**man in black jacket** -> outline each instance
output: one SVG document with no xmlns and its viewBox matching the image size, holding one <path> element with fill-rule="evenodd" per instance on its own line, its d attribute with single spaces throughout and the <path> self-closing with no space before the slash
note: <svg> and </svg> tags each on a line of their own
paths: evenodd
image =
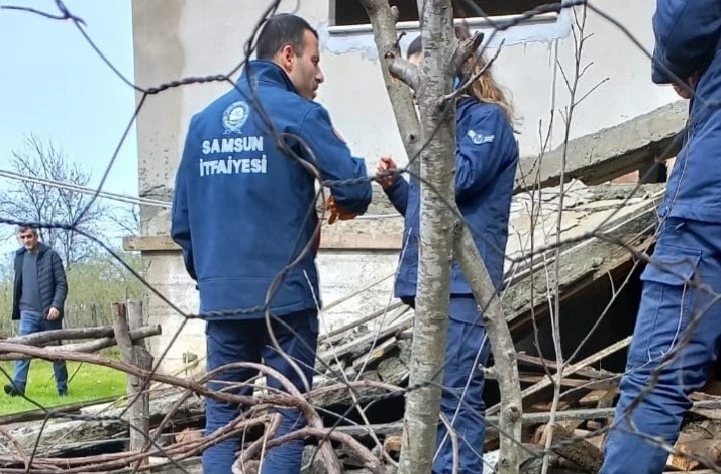
<svg viewBox="0 0 721 474">
<path fill-rule="evenodd" d="M 37 230 L 31 227 L 18 227 L 18 237 L 23 246 L 16 253 L 14 263 L 14 278 L 12 320 L 20 320 L 19 334 L 22 336 L 48 330 L 62 329 L 63 310 L 68 290 L 66 275 L 61 258 L 52 248 L 38 241 Z M 4 386 L 5 393 L 11 396 L 24 394 L 25 390 L 30 360 L 20 360 L 16 362 L 13 377 L 13 383 Z M 54 371 L 59 396 L 66 396 L 68 375 L 65 361 L 54 361 Z"/>
</svg>

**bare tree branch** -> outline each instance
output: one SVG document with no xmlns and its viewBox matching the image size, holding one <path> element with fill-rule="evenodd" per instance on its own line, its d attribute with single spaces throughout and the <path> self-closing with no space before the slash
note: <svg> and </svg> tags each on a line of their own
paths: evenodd
<svg viewBox="0 0 721 474">
<path fill-rule="evenodd" d="M 522 403 L 516 353 L 512 337 L 501 306 L 490 277 L 472 237 L 470 229 L 459 221 L 456 225 L 454 243 L 454 255 L 472 289 L 477 302 L 484 307 L 483 318 L 491 345 L 495 363 L 495 371 L 499 374 L 497 378 L 501 397 L 501 411 L 499 423 L 499 432 L 503 434 L 500 438 L 500 455 L 498 465 L 498 473 L 517 473 L 520 460 L 517 442 L 521 440 L 522 422 Z"/>
<path fill-rule="evenodd" d="M 411 93 L 405 84 L 393 78 L 388 68 L 383 66 L 381 61 L 381 69 L 400 135 L 409 159 L 417 155 L 420 149 L 420 124 L 416 115 Z M 398 9 L 390 6 L 388 0 L 359 0 L 365 7 L 372 24 L 376 46 L 378 51 L 379 58 L 386 58 L 389 54 L 394 58 L 401 58 L 401 52 L 399 47 L 397 33 L 395 25 L 398 17 Z M 420 168 L 416 161 L 411 164 L 411 168 L 415 173 Z"/>
<path fill-rule="evenodd" d="M 388 64 L 388 68 L 393 77 L 397 78 L 404 82 L 407 86 L 416 91 L 421 87 L 419 75 L 417 67 L 406 60 L 398 57 L 394 57 L 390 52 L 386 56 L 386 60 Z"/>
</svg>

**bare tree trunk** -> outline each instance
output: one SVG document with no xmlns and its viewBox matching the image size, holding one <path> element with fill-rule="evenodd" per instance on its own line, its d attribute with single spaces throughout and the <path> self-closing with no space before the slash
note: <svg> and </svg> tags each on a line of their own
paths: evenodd
<svg viewBox="0 0 721 474">
<path fill-rule="evenodd" d="M 452 214 L 445 203 L 454 202 L 454 191 L 455 162 L 453 154 L 447 152 L 454 149 L 455 137 L 454 103 L 441 108 L 439 99 L 452 91 L 451 76 L 448 72 L 448 59 L 452 57 L 455 47 L 451 2 L 447 0 L 430 0 L 425 2 L 421 19 L 424 60 L 420 73 L 423 86 L 418 95 L 421 125 L 421 143 L 428 143 L 421 153 L 420 175 L 421 179 L 420 225 L 419 232 L 420 243 L 416 311 L 410 367 L 410 386 L 414 389 L 408 393 L 400 462 L 400 474 L 430 472 L 433 459 L 439 416 L 442 377 L 448 326 L 449 283 L 452 248 Z"/>
<path fill-rule="evenodd" d="M 473 290 L 476 300 L 484 311 L 483 315 L 485 324 L 495 361 L 494 369 L 497 374 L 501 403 L 499 424 L 500 442 L 500 453 L 497 469 L 498 474 L 511 474 L 518 473 L 520 457 L 520 446 L 522 431 L 522 403 L 516 353 L 511 334 L 499 300 L 495 294 L 495 289 L 485 266 L 475 245 L 468 227 L 458 222 L 458 230 L 454 243 L 454 255 Z"/>
<path fill-rule="evenodd" d="M 391 61 L 396 58 L 400 58 L 401 54 L 398 44 L 398 37 L 395 25 L 399 14 L 397 7 L 390 7 L 388 0 L 360 0 L 367 12 L 372 24 L 382 72 L 388 94 L 395 116 L 397 124 L 408 158 L 411 159 L 417 155 L 420 149 L 420 126 L 413 103 L 411 94 L 407 85 L 393 77 L 388 67 L 384 67 L 384 59 Z M 410 169 L 417 173 L 419 169 L 418 160 L 415 160 Z"/>
<path fill-rule="evenodd" d="M 439 417 L 440 391 L 447 333 L 447 316 L 449 296 L 449 275 L 452 250 L 473 290 L 476 300 L 485 307 L 484 316 L 499 378 L 503 411 L 498 428 L 503 434 L 498 472 L 505 474 L 518 473 L 521 432 L 521 397 L 515 350 L 508 326 L 488 273 L 467 227 L 462 222 L 453 220 L 454 194 L 455 160 L 449 151 L 455 148 L 455 107 L 451 103 L 447 108 L 441 99 L 451 92 L 451 71 L 459 57 L 467 57 L 468 50 L 455 50 L 451 4 L 446 0 L 419 0 L 425 60 L 420 72 L 400 59 L 395 23 L 399 12 L 389 6 L 388 0 L 360 0 L 367 10 L 373 26 L 379 58 L 385 59 L 387 67 L 382 68 L 388 92 L 408 156 L 414 158 L 424 143 L 429 142 L 420 157 L 420 174 L 422 183 L 418 295 L 416 302 L 416 318 L 410 366 L 410 387 L 416 387 L 408 394 L 399 473 L 430 472 Z M 396 78 L 418 90 L 422 128 L 419 133 L 418 121 L 408 90 Z M 461 225 L 455 240 L 452 235 L 454 225 Z M 476 48 L 479 44 L 472 42 L 457 47 Z"/>
</svg>

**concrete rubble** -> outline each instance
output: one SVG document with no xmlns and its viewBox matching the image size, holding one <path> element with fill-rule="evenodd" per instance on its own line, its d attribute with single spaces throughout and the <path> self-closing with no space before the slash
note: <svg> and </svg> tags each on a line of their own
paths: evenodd
<svg viewBox="0 0 721 474">
<path fill-rule="evenodd" d="M 555 296 L 555 262 L 559 261 L 558 284 L 562 321 L 573 319 L 584 294 L 593 294 L 610 281 L 621 282 L 637 259 L 629 249 L 646 252 L 653 243 L 657 204 L 662 196 L 663 184 L 636 185 L 612 184 L 588 186 L 575 179 L 564 186 L 562 199 L 559 187 L 544 188 L 539 192 L 521 192 L 514 197 L 507 254 L 506 278 L 501 300 L 516 341 L 524 404 L 524 445 L 528 454 L 521 471 L 528 474 L 540 472 L 539 453 L 547 434 L 552 388 L 545 370 L 555 371 L 554 356 L 527 341 L 548 338 L 548 291 Z M 308 399 L 320 412 L 326 427 L 332 426 L 362 442 L 376 454 L 398 459 L 399 451 L 404 389 L 408 382 L 413 310 L 393 299 L 386 309 L 320 335 L 313 394 Z M 607 361 L 623 352 L 631 338 L 610 331 L 610 342 L 602 347 L 581 353 L 564 369 L 561 398 L 554 428 L 554 439 L 579 439 L 572 450 L 554 448 L 551 462 L 552 472 L 597 472 L 603 440 L 603 429 L 611 422 L 620 369 Z M 121 416 L 122 408 L 107 404 L 82 408 L 75 412 L 88 415 L 76 420 L 54 419 L 45 424 L 29 419 L 13 424 L 9 418 L 3 426 L 19 445 L 45 459 L 56 456 L 71 457 L 104 450 L 111 452 L 124 449 L 128 434 L 127 426 L 113 415 Z M 715 439 L 721 439 L 721 401 L 713 394 L 721 392 L 713 383 L 707 391 L 693 395 L 698 407 L 691 412 L 678 449 L 716 456 L 721 450 Z M 203 407 L 201 398 L 192 396 L 183 402 L 180 412 L 158 437 L 159 446 L 170 447 L 188 438 L 200 436 L 203 420 Z M 488 425 L 484 458 L 490 468 L 496 461 L 499 437 L 494 428 L 499 412 L 493 376 L 487 378 Z M 151 435 L 170 408 L 180 401 L 182 391 L 161 388 L 151 399 Z M 337 452 L 346 472 L 369 473 L 353 453 L 339 446 Z M 687 470 L 703 467 L 683 456 L 669 456 L 669 468 Z M 311 443 L 308 447 L 306 473 L 325 473 Z M 184 461 L 184 470 L 198 472 L 197 456 Z M 532 249 L 549 248 L 531 260 L 527 258 Z M 348 389 L 330 389 L 339 384 L 355 383 L 352 392 Z M 154 455 L 150 464 L 165 464 L 168 460 Z M 168 466 L 156 468 L 155 472 L 177 472 Z M 103 414 L 103 420 L 89 421 L 92 414 Z M 257 439 L 258 433 L 249 432 L 247 440 Z M 612 294 L 604 295 L 601 302 L 608 303 Z M 564 331 L 564 337 L 572 339 L 574 333 Z M 3 439 L 0 443 L 10 449 L 11 443 Z M 558 252 L 551 246 L 562 241 Z M 364 415 L 372 425 L 363 423 Z"/>
<path fill-rule="evenodd" d="M 574 442 L 553 444 L 550 473 L 598 472 L 605 431 L 614 418 L 613 407 L 638 300 L 639 254 L 653 247 L 658 208 L 665 184 L 612 184 L 607 181 L 659 159 L 671 158 L 677 149 L 677 137 L 686 118 L 681 101 L 605 131 L 573 141 L 566 150 L 554 150 L 542 159 L 522 159 L 512 206 L 504 284 L 500 299 L 516 345 L 522 388 L 524 461 L 520 472 L 527 474 L 540 472 L 540 455 L 553 417 L 553 439 Z M 324 425 L 354 438 L 386 462 L 387 472 L 396 472 L 391 461 L 399 458 L 404 389 L 408 382 L 414 311 L 392 298 L 387 306 L 320 334 L 313 392 L 307 397 L 322 417 Z M 8 453 L 20 446 L 44 458 L 81 456 L 99 452 L 118 452 L 126 449 L 128 426 L 108 415 L 121 415 L 122 409 L 105 405 L 76 408 L 73 413 L 89 415 L 80 421 L 55 418 L 44 425 L 41 414 L 27 416 L 20 422 L 10 417 L 0 422 L 14 441 L 0 440 Z M 688 416 L 677 446 L 681 453 L 700 453 L 721 466 L 721 386 L 711 379 L 707 387 L 693 395 L 694 406 Z M 156 438 L 159 445 L 168 449 L 199 436 L 203 423 L 203 401 L 195 395 L 185 399 L 181 390 L 158 387 L 151 400 L 151 436 L 168 410 L 180 403 L 182 409 Z M 388 203 L 374 203 L 372 213 L 382 218 L 338 223 L 322 235 L 367 240 L 374 248 L 389 252 L 399 249 L 403 219 L 391 218 Z M 491 472 L 498 458 L 499 434 L 495 428 L 499 409 L 497 388 L 492 371 L 486 382 L 487 432 L 484 450 L 485 472 Z M 557 412 L 550 414 L 554 386 L 547 374 L 556 372 L 551 325 L 555 298 L 559 302 L 564 364 Z M 345 472 L 370 473 L 355 453 L 338 444 L 333 444 Z M 703 472 L 703 465 L 682 454 L 669 455 L 668 470 Z M 304 456 L 304 474 L 327 472 L 310 440 Z M 179 472 L 177 465 L 169 466 L 162 456 L 151 457 L 154 472 Z M 186 472 L 201 472 L 196 454 L 182 461 Z M 22 458 L 0 455 L 0 466 L 22 466 Z M 558 185 L 560 163 L 569 155 L 563 186 Z M 246 440 L 252 444 L 262 433 L 249 429 Z M 257 460 L 250 460 L 247 472 L 257 470 Z M 528 187 L 530 176 L 542 189 Z M 103 420 L 88 420 L 94 414 L 104 414 Z"/>
</svg>

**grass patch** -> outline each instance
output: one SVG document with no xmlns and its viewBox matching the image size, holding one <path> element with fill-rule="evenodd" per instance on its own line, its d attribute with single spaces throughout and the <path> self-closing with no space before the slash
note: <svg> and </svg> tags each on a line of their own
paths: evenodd
<svg viewBox="0 0 721 474">
<path fill-rule="evenodd" d="M 123 395 L 126 393 L 126 375 L 122 372 L 96 365 L 85 363 L 67 362 L 68 376 L 73 379 L 68 383 L 68 397 L 62 398 L 58 396 L 51 362 L 36 359 L 31 362 L 25 395 L 43 407 L 50 408 L 72 403 Z M 38 407 L 21 397 L 10 397 L 0 390 L 0 415 L 15 413 L 37 409 Z M 12 376 L 14 362 L 8 361 L 2 361 L 0 366 L 8 375 Z M 0 379 L 3 386 L 9 382 L 4 374 L 0 373 Z"/>
</svg>

